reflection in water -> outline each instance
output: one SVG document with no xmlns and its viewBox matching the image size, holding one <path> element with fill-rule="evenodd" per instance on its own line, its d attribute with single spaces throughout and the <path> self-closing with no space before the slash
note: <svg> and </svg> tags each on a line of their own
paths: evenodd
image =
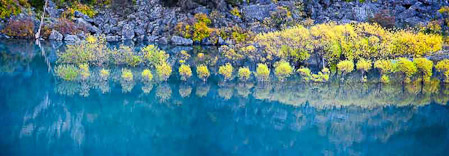
<svg viewBox="0 0 449 156">
<path fill-rule="evenodd" d="M 57 80 L 48 70 L 42 57 L 29 57 L 30 55 L 15 54 L 11 63 L 1 62 L 2 67 L 8 67 L 1 71 L 0 78 L 0 155 L 181 155 L 240 155 L 369 155 L 373 153 L 380 155 L 443 155 L 449 151 L 449 109 L 447 105 L 449 100 L 449 85 L 442 85 L 435 78 L 429 85 L 423 85 L 417 81 L 407 85 L 396 84 L 384 85 L 376 83 L 356 83 L 348 81 L 332 81 L 328 83 L 302 83 L 294 79 L 280 83 L 236 83 L 230 82 L 218 85 L 216 77 L 211 77 L 207 83 L 197 80 L 188 83 L 176 81 L 144 83 L 135 78 L 131 85 L 122 82 L 120 76 L 121 69 L 111 69 L 110 79 L 99 79 L 98 69 L 92 69 L 91 77 L 85 81 L 71 82 Z"/>
</svg>

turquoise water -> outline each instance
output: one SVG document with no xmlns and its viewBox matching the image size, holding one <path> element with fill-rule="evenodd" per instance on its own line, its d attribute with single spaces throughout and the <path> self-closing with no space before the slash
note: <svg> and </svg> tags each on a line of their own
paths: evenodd
<svg viewBox="0 0 449 156">
<path fill-rule="evenodd" d="M 146 85 L 137 80 L 131 83 L 122 83 L 116 78 L 119 69 L 112 69 L 112 78 L 108 81 L 99 81 L 94 79 L 84 82 L 64 82 L 57 79 L 49 69 L 54 66 L 55 55 L 54 51 L 60 46 L 48 43 L 44 45 L 45 54 L 30 42 L 0 42 L 0 155 L 447 155 L 449 151 L 449 87 L 438 84 L 429 86 L 414 84 L 404 86 L 397 84 L 387 85 L 354 83 L 337 81 L 324 84 L 305 84 L 293 79 L 283 83 L 274 82 L 267 84 L 229 82 L 224 84 L 214 75 L 206 84 L 196 79 L 186 82 L 180 82 L 175 74 L 168 82 Z M 98 70 L 93 68 L 92 73 Z"/>
</svg>

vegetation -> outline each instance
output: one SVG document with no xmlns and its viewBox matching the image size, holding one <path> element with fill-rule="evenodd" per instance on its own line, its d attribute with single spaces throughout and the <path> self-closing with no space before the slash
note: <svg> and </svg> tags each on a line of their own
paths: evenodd
<svg viewBox="0 0 449 156">
<path fill-rule="evenodd" d="M 79 71 L 81 76 L 81 80 L 87 80 L 89 78 L 90 74 L 89 65 L 87 64 L 79 64 Z"/>
<path fill-rule="evenodd" d="M 337 64 L 337 67 L 342 75 L 345 75 L 353 71 L 354 69 L 354 65 L 353 61 L 347 60 L 343 61 L 342 61 Z"/>
<path fill-rule="evenodd" d="M 123 67 L 121 76 L 122 80 L 130 82 L 133 81 L 133 72 L 132 74 L 131 70 L 124 68 Z"/>
<path fill-rule="evenodd" d="M 151 70 L 147 69 L 144 69 L 141 74 L 142 80 L 145 82 L 151 82 L 153 80 L 153 76 Z"/>
<path fill-rule="evenodd" d="M 293 72 L 293 68 L 288 62 L 284 61 L 280 61 L 276 63 L 275 68 L 275 74 L 280 81 L 283 81 L 290 76 Z"/>
<path fill-rule="evenodd" d="M 103 80 L 107 80 L 109 78 L 110 72 L 109 70 L 103 68 L 103 69 L 100 70 L 100 74 L 99 74 L 101 79 Z"/>
<path fill-rule="evenodd" d="M 1 32 L 7 35 L 12 37 L 23 38 L 30 38 L 34 37 L 34 31 L 35 27 L 34 22 L 30 19 L 26 18 L 28 19 L 14 20 L 10 19 L 6 26 Z"/>
<path fill-rule="evenodd" d="M 172 68 L 168 63 L 164 62 L 163 63 L 156 65 L 156 72 L 160 81 L 167 81 L 170 76 L 172 72 Z"/>
<path fill-rule="evenodd" d="M 199 65 L 198 67 L 197 65 L 197 70 L 196 70 L 198 77 L 204 81 L 204 82 L 208 80 L 207 79 L 210 75 L 210 73 L 206 65 Z"/>
<path fill-rule="evenodd" d="M 404 82 L 406 83 L 410 83 L 411 81 L 411 79 L 410 79 L 418 70 L 414 63 L 408 59 L 406 58 L 399 58 L 398 62 L 397 60 L 396 70 L 404 75 Z"/>
<path fill-rule="evenodd" d="M 374 63 L 374 67 L 378 69 L 380 71 L 381 75 L 381 82 L 385 83 L 389 83 L 389 78 L 388 74 L 392 72 L 393 72 L 394 68 L 394 64 L 390 61 L 392 60 L 378 60 Z"/>
<path fill-rule="evenodd" d="M 444 59 L 446 60 L 439 61 L 435 67 L 437 71 L 441 72 L 444 76 L 445 77 L 445 81 L 443 82 L 449 83 L 449 59 Z"/>
<path fill-rule="evenodd" d="M 365 73 L 369 71 L 372 67 L 372 62 L 368 60 L 362 59 L 361 59 L 357 62 L 356 66 L 357 70 L 361 71 L 362 73 L 362 82 L 366 82 L 367 80 Z"/>
<path fill-rule="evenodd" d="M 417 68 L 419 73 L 422 77 L 422 80 L 427 83 L 428 81 L 429 83 L 432 75 L 433 62 L 425 58 L 415 58 L 413 61 Z"/>
<path fill-rule="evenodd" d="M 54 70 L 57 76 L 62 79 L 66 81 L 75 81 L 79 74 L 79 70 L 76 66 L 72 65 L 57 65 Z"/>
<path fill-rule="evenodd" d="M 259 81 L 263 81 L 262 82 L 270 80 L 269 79 L 270 71 L 267 65 L 265 64 L 260 63 L 258 64 L 257 65 L 256 71 L 255 75 Z"/>
<path fill-rule="evenodd" d="M 238 76 L 239 80 L 245 82 L 249 80 L 251 76 L 251 72 L 248 67 L 240 67 L 238 71 Z"/>
<path fill-rule="evenodd" d="M 219 74 L 223 76 L 225 81 L 231 80 L 232 79 L 233 67 L 230 63 L 225 64 L 227 65 L 223 65 L 219 67 Z"/>
<path fill-rule="evenodd" d="M 179 73 L 181 77 L 181 80 L 185 81 L 192 76 L 192 71 L 189 65 L 182 64 L 179 68 Z"/>
</svg>

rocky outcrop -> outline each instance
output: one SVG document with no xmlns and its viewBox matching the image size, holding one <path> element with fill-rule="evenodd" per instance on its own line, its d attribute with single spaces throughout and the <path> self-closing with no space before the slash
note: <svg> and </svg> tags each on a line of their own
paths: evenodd
<svg viewBox="0 0 449 156">
<path fill-rule="evenodd" d="M 231 27 L 236 25 L 246 30 L 250 30 L 255 33 L 273 31 L 281 29 L 288 22 L 300 22 L 307 18 L 311 18 L 317 23 L 322 23 L 331 21 L 335 21 L 339 23 L 362 22 L 380 20 L 386 20 L 381 22 L 390 22 L 390 25 L 403 26 L 414 26 L 420 24 L 424 24 L 433 19 L 442 17 L 437 11 L 442 6 L 449 4 L 448 0 L 381 0 L 360 2 L 356 1 L 338 0 L 287 0 L 283 1 L 263 0 L 235 1 L 223 0 L 136 0 L 134 5 L 131 4 L 123 9 L 113 9 L 113 7 L 99 8 L 98 13 L 95 17 L 91 18 L 78 11 L 75 11 L 73 21 L 76 25 L 84 27 L 91 34 L 104 34 L 107 41 L 119 41 L 126 40 L 156 42 L 166 44 L 170 42 L 179 45 L 204 44 L 217 44 L 210 42 L 207 38 L 199 42 L 195 42 L 191 43 L 191 39 L 186 39 L 179 36 L 175 36 L 174 29 L 177 23 L 183 21 L 191 21 L 196 13 L 207 13 L 213 22 L 210 26 L 214 28 Z M 47 21 L 51 21 L 56 22 L 64 10 L 57 7 L 51 0 L 46 11 L 50 17 Z M 281 9 L 286 9 L 291 19 L 285 21 L 276 15 Z M 231 14 L 231 9 L 238 8 L 241 17 Z M 60 35 L 68 35 L 52 33 L 52 39 L 59 39 Z M 7 20 L 0 20 L 0 30 L 7 22 Z M 218 44 L 222 44 L 231 43 L 220 38 Z M 40 25 L 34 14 L 32 17 L 36 25 Z M 20 18 L 25 15 L 20 14 L 9 19 Z M 78 34 L 78 38 L 83 38 L 83 34 Z M 387 19 L 386 15 L 391 16 Z"/>
<path fill-rule="evenodd" d="M 171 39 L 171 43 L 175 45 L 191 45 L 193 44 L 193 40 L 184 38 L 179 36 L 173 36 Z"/>
<path fill-rule="evenodd" d="M 50 35 L 49 38 L 51 40 L 62 41 L 63 39 L 63 35 L 57 31 L 56 30 L 52 30 Z"/>
<path fill-rule="evenodd" d="M 76 35 L 65 35 L 64 40 L 64 41 L 71 42 L 79 42 L 80 40 L 80 38 Z"/>
</svg>

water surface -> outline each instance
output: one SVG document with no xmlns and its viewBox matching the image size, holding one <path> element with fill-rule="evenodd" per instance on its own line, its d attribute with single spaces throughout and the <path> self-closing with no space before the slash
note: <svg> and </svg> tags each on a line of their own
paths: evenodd
<svg viewBox="0 0 449 156">
<path fill-rule="evenodd" d="M 168 82 L 146 85 L 137 80 L 130 84 L 121 82 L 117 77 L 119 69 L 112 70 L 112 78 L 106 82 L 93 79 L 85 82 L 64 82 L 57 79 L 49 69 L 54 66 L 55 50 L 61 48 L 59 44 L 44 43 L 44 53 L 30 42 L 4 42 L 0 43 L 0 155 L 446 155 L 449 151 L 449 87 L 438 84 L 427 86 L 416 84 L 404 86 L 396 84 L 388 85 L 352 83 L 336 81 L 324 84 L 304 84 L 294 79 L 283 83 L 274 82 L 267 84 L 229 82 L 222 84 L 215 75 L 206 84 L 196 79 L 181 83 L 175 74 Z"/>
</svg>

